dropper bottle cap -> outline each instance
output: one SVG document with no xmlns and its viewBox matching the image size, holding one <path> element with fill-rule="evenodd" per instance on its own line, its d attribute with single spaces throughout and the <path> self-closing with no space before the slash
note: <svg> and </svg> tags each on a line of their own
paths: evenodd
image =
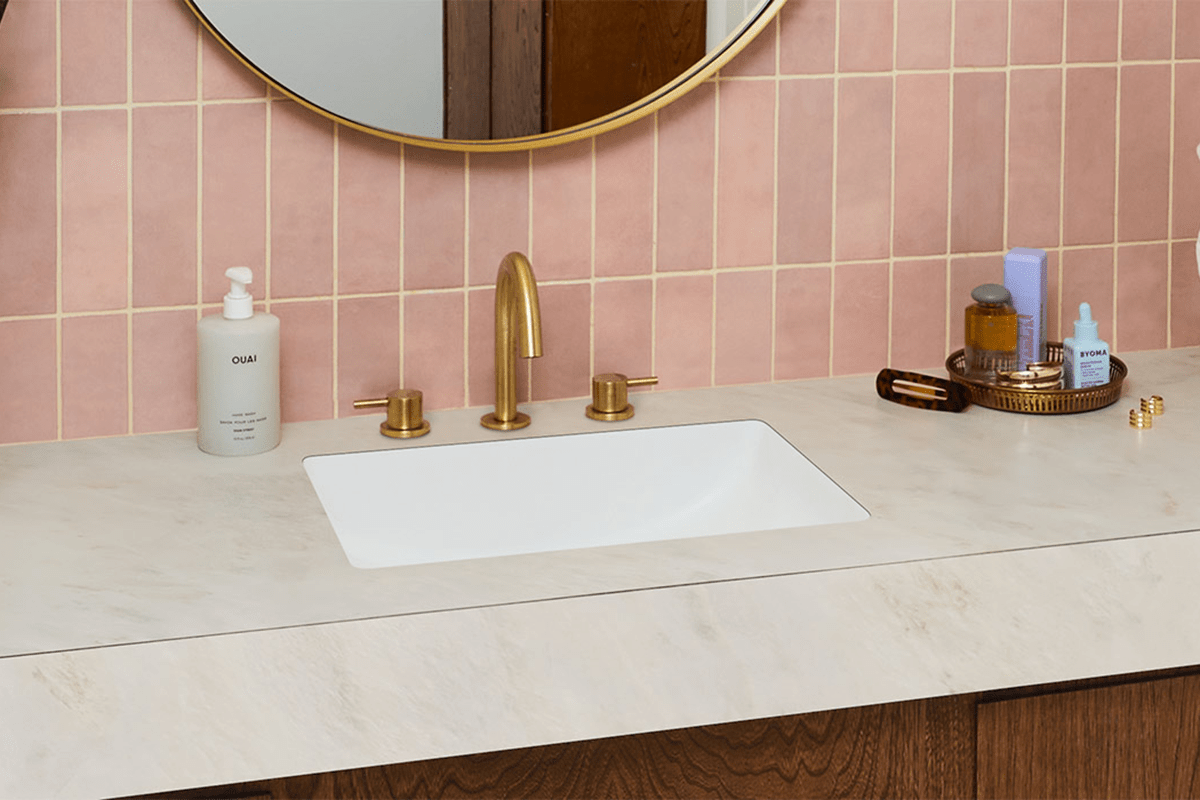
<svg viewBox="0 0 1200 800">
<path fill-rule="evenodd" d="M 1079 317 L 1074 324 L 1074 337 L 1077 344 L 1086 341 L 1098 341 L 1098 323 L 1092 319 L 1090 304 L 1086 302 L 1081 302 L 1079 308 Z"/>
<path fill-rule="evenodd" d="M 247 319 L 253 317 L 253 299 L 246 287 L 252 283 L 252 271 L 247 267 L 233 267 L 226 270 L 225 275 L 231 282 L 230 292 L 224 296 L 223 316 L 227 319 Z"/>
</svg>

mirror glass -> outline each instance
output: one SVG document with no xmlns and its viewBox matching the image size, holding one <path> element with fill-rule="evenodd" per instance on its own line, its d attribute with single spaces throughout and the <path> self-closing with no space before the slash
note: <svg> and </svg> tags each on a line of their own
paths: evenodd
<svg viewBox="0 0 1200 800">
<path fill-rule="evenodd" d="M 457 149 L 506 149 L 496 144 L 529 147 L 560 140 L 560 133 L 586 131 L 590 136 L 655 109 L 712 73 L 766 24 L 784 0 L 186 0 L 208 29 L 248 66 L 292 98 L 360 129 L 420 144 Z"/>
</svg>

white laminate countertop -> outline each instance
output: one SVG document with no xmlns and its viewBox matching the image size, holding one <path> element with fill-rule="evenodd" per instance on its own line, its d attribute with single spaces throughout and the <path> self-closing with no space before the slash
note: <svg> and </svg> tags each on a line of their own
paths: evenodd
<svg viewBox="0 0 1200 800">
<path fill-rule="evenodd" d="M 225 460 L 198 452 L 191 433 L 0 447 L 0 797 L 108 796 L 241 781 L 1200 663 L 1194 574 L 1199 565 L 1200 493 L 1200 348 L 1122 355 L 1130 370 L 1121 402 L 1093 413 L 1026 417 L 972 406 L 962 415 L 922 411 L 880 401 L 871 376 L 690 391 L 635 394 L 636 417 L 614 425 L 587 420 L 580 400 L 528 405 L 533 426 L 503 435 L 478 427 L 479 409 L 431 413 L 432 434 L 400 443 L 377 435 L 378 415 L 286 426 L 281 447 L 260 456 Z M 357 570 L 346 559 L 301 466 L 306 455 L 746 418 L 766 420 L 871 512 L 866 522 L 387 569 Z M 1167 411 L 1150 431 L 1128 427 L 1129 408 L 1151 393 L 1164 396 Z M 538 498 L 536 485 L 497 514 L 515 514 Z"/>
</svg>

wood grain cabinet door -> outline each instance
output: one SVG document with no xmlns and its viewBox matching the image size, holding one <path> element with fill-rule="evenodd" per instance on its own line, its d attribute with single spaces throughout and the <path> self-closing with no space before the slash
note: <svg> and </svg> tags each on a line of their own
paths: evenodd
<svg viewBox="0 0 1200 800">
<path fill-rule="evenodd" d="M 1200 798 L 1200 675 L 1191 675 L 980 703 L 977 714 L 977 797 L 988 798 Z"/>
</svg>

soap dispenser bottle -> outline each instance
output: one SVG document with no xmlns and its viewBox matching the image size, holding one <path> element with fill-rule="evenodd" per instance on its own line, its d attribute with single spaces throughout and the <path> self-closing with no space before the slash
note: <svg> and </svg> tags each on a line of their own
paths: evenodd
<svg viewBox="0 0 1200 800">
<path fill-rule="evenodd" d="M 261 453 L 274 448 L 280 441 L 279 320 L 275 315 L 253 311 L 253 300 L 246 287 L 252 282 L 252 271 L 246 267 L 232 267 L 224 273 L 231 282 L 231 288 L 224 298 L 223 313 L 203 317 L 197 325 L 198 343 L 198 447 L 207 453 L 231 456 Z"/>
<path fill-rule="evenodd" d="M 1074 322 L 1074 336 L 1065 338 L 1063 344 L 1063 384 L 1065 389 L 1078 389 L 1106 385 L 1110 380 L 1109 348 L 1106 342 L 1098 338 L 1098 323 L 1092 319 L 1090 306 L 1086 301 L 1079 305 L 1079 319 Z"/>
</svg>

